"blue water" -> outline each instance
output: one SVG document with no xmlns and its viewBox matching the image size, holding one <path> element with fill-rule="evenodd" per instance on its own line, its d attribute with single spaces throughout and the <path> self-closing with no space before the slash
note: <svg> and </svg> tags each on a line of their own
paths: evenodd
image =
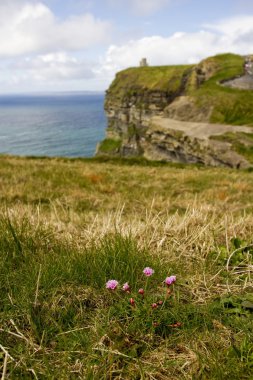
<svg viewBox="0 0 253 380">
<path fill-rule="evenodd" d="M 0 95 L 0 154 L 47 156 L 88 157 L 94 156 L 96 144 L 104 138 L 105 132 L 106 121 L 103 109 L 104 95 L 100 94 L 92 95 L 74 94 L 42 95 Z"/>
</svg>

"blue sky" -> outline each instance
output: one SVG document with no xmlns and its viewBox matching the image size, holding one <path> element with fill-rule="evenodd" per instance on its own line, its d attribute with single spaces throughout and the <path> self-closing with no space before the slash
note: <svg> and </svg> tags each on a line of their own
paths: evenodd
<svg viewBox="0 0 253 380">
<path fill-rule="evenodd" d="M 208 56 L 228 51 L 243 54 L 253 53 L 253 0 L 214 0 L 210 1 L 198 0 L 5 0 L 0 3 L 0 93 L 9 93 L 43 91 L 80 91 L 84 90 L 105 91 L 118 70 L 131 66 L 137 66 L 141 57 L 146 57 L 151 65 L 194 63 Z"/>
</svg>

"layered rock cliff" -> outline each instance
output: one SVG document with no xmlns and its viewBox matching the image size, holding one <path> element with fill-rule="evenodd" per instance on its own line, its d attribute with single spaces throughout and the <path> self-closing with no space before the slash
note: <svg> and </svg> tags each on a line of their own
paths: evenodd
<svg viewBox="0 0 253 380">
<path fill-rule="evenodd" d="M 219 83 L 243 75 L 243 57 L 228 54 L 207 59 L 197 65 L 130 68 L 117 74 L 114 81 L 106 93 L 105 108 L 108 120 L 107 134 L 106 139 L 99 144 L 96 155 L 124 156 L 125 157 L 142 156 L 148 159 L 174 162 L 199 163 L 206 165 L 238 167 L 247 167 L 251 165 L 253 146 L 253 117 L 252 113 L 253 105 L 253 95 L 251 91 L 244 91 L 233 88 L 226 88 Z M 243 97 L 247 98 L 247 105 Z"/>
</svg>

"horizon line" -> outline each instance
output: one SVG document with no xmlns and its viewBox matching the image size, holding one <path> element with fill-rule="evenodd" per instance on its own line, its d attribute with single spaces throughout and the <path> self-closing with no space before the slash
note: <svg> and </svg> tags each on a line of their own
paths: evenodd
<svg viewBox="0 0 253 380">
<path fill-rule="evenodd" d="M 32 91 L 12 92 L 0 92 L 0 96 L 16 96 L 20 95 L 20 96 L 24 95 L 24 96 L 28 95 L 32 96 L 32 95 L 36 96 L 37 95 L 58 95 L 77 94 L 86 94 L 88 95 L 105 94 L 105 90 L 98 91 L 96 90 L 72 90 L 52 91 L 43 91 L 37 90 L 39 91 Z"/>
</svg>

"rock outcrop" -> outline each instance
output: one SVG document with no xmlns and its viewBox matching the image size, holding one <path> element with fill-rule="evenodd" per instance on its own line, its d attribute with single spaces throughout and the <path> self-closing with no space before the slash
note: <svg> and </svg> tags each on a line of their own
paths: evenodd
<svg viewBox="0 0 253 380">
<path fill-rule="evenodd" d="M 218 59 L 212 58 L 206 60 L 195 66 L 161 67 L 148 67 L 128 69 L 118 74 L 106 94 L 105 109 L 108 120 L 107 136 L 105 140 L 99 144 L 96 154 L 101 155 L 132 157 L 141 156 L 153 160 L 160 160 L 172 162 L 197 163 L 205 165 L 235 167 L 240 168 L 251 166 L 250 160 L 245 156 L 243 146 L 247 154 L 253 147 L 252 128 L 243 126 L 227 125 L 209 122 L 221 115 L 219 103 L 208 92 L 205 99 L 197 96 L 209 82 L 222 89 L 223 87 L 212 80 L 220 70 L 220 55 Z"/>
</svg>

